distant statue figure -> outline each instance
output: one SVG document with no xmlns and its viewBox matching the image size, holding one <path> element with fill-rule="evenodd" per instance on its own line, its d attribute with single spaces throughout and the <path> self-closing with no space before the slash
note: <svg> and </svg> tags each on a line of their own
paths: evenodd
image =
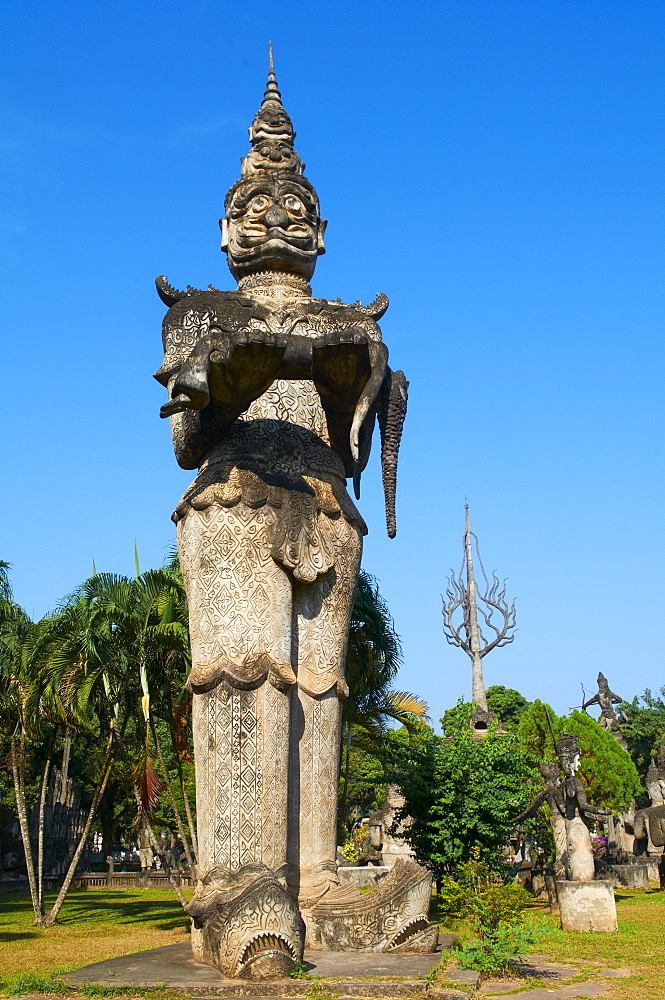
<svg viewBox="0 0 665 1000">
<path fill-rule="evenodd" d="M 150 839 L 150 833 L 146 826 L 142 825 L 139 829 L 137 837 L 138 852 L 141 870 L 142 872 L 147 873 L 152 867 L 154 857 Z"/>
<path fill-rule="evenodd" d="M 559 760 L 555 760 L 539 765 L 539 769 L 544 781 L 544 789 L 524 812 L 514 819 L 514 824 L 518 825 L 528 818 L 534 817 L 543 804 L 548 803 L 550 810 L 550 822 L 555 848 L 554 871 L 557 878 L 569 878 L 567 865 L 568 855 L 567 849 L 566 810 L 564 796 L 561 789 L 560 766 Z"/>
<path fill-rule="evenodd" d="M 370 815 L 368 825 L 368 836 L 372 848 L 379 858 L 382 865 L 391 866 L 398 860 L 408 860 L 413 859 L 414 853 L 409 844 L 404 838 L 404 834 L 412 824 L 412 820 L 407 817 L 401 818 L 396 824 L 395 817 L 405 806 L 405 800 L 397 784 L 388 784 L 386 788 L 385 802 L 381 808 Z"/>
<path fill-rule="evenodd" d="M 602 727 L 611 730 L 622 746 L 627 747 L 620 734 L 619 721 L 628 721 L 623 711 L 618 718 L 613 706 L 622 702 L 623 698 L 612 692 L 603 673 L 599 672 L 597 680 L 598 686 L 598 692 L 590 699 L 583 703 L 582 709 L 586 710 L 590 705 L 597 704 L 601 710 L 601 715 L 598 721 Z"/>
<path fill-rule="evenodd" d="M 634 853 L 639 856 L 645 854 L 658 856 L 662 854 L 665 841 L 665 748 L 662 748 L 658 761 L 653 761 L 647 771 L 645 784 L 651 801 L 651 806 L 636 812 L 633 823 L 634 837 Z"/>
<path fill-rule="evenodd" d="M 594 878 L 595 870 L 591 838 L 583 817 L 587 814 L 592 815 L 604 820 L 612 814 L 608 811 L 596 808 L 589 802 L 582 782 L 576 773 L 579 767 L 581 751 L 579 743 L 576 737 L 565 735 L 556 744 L 557 753 L 564 773 L 563 791 L 564 791 L 569 879 L 573 881 L 588 881 Z"/>
</svg>

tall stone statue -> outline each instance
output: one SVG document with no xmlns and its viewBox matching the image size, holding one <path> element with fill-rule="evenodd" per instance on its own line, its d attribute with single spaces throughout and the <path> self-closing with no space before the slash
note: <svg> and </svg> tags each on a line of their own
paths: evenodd
<svg viewBox="0 0 665 1000">
<path fill-rule="evenodd" d="M 555 743 L 564 776 L 563 789 L 564 793 L 567 842 L 567 866 L 569 879 L 574 881 L 593 880 L 595 872 L 592 845 L 588 828 L 583 820 L 586 813 L 605 820 L 611 814 L 606 810 L 599 809 L 588 802 L 583 783 L 576 773 L 579 768 L 581 749 L 576 737 L 565 735 Z"/>
<path fill-rule="evenodd" d="M 169 309 L 163 324 L 164 362 L 155 376 L 169 391 L 160 415 L 170 418 L 175 455 L 181 467 L 199 472 L 175 510 L 178 547 L 189 604 L 192 668 L 188 683 L 192 691 L 200 881 L 190 907 L 196 956 L 232 974 L 259 976 L 286 972 L 302 954 L 305 917 L 309 939 L 314 940 L 312 909 L 336 884 L 336 811 L 341 709 L 347 691 L 344 669 L 348 630 L 366 525 L 347 492 L 346 479 L 353 477 L 357 498 L 377 416 L 380 428 L 388 533 L 395 535 L 394 503 L 397 455 L 409 386 L 401 372 L 392 372 L 377 323 L 389 304 L 382 294 L 369 306 L 312 298 L 309 283 L 324 245 L 325 220 L 320 218 L 318 197 L 294 148 L 295 131 L 283 106 L 270 55 L 269 83 L 250 130 L 251 149 L 241 163 L 241 176 L 226 195 L 221 244 L 238 289 L 174 290 L 164 277 L 157 279 L 158 293 Z"/>
<path fill-rule="evenodd" d="M 589 804 L 583 784 L 577 774 L 581 751 L 578 739 L 565 734 L 555 745 L 558 759 L 539 766 L 545 787 L 528 808 L 513 821 L 518 824 L 535 815 L 542 805 L 548 803 L 550 810 L 550 821 L 555 849 L 554 873 L 558 879 L 589 880 L 594 878 L 594 861 L 590 835 L 584 819 L 586 813 L 605 820 L 610 814 Z M 563 771 L 563 782 L 559 775 Z"/>
</svg>

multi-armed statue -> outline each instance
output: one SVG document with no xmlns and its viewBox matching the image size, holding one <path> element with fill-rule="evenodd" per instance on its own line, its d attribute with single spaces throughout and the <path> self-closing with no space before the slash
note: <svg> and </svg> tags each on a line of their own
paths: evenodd
<svg viewBox="0 0 665 1000">
<path fill-rule="evenodd" d="M 406 406 L 407 383 L 402 373 L 391 371 L 377 322 L 389 304 L 382 294 L 369 306 L 312 298 L 309 282 L 324 245 L 325 220 L 320 218 L 318 198 L 294 146 L 295 134 L 275 80 L 271 55 L 267 90 L 250 130 L 251 150 L 242 162 L 242 176 L 227 193 L 221 240 L 238 290 L 179 291 L 157 278 L 158 293 L 169 309 L 163 324 L 164 361 L 156 376 L 170 394 L 161 414 L 170 417 L 175 454 L 181 467 L 200 471 L 176 508 L 178 548 L 189 603 L 198 825 L 199 883 L 190 908 L 195 954 L 233 975 L 284 974 L 302 954 L 305 926 L 310 943 L 318 943 L 317 906 L 336 915 L 336 812 L 341 706 L 347 692 L 343 668 L 365 524 L 347 492 L 345 479 L 353 477 L 357 495 L 377 416 L 380 425 L 388 534 L 395 535 L 394 503 L 397 453 Z M 384 948 L 406 940 L 396 900 L 382 940 Z"/>
</svg>

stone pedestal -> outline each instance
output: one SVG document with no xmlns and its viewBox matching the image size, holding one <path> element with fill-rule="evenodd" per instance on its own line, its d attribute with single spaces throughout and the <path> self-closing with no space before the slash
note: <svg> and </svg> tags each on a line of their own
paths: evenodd
<svg viewBox="0 0 665 1000">
<path fill-rule="evenodd" d="M 638 856 L 630 856 L 625 858 L 623 863 L 626 865 L 635 866 L 646 865 L 648 873 L 648 879 L 651 881 L 660 881 L 660 866 L 665 857 L 664 855 L 651 856 L 644 853 Z"/>
<path fill-rule="evenodd" d="M 630 888 L 648 890 L 649 886 L 649 868 L 647 864 L 630 864 L 612 865 L 607 869 L 607 873 L 615 888 L 625 887 Z"/>
<path fill-rule="evenodd" d="M 340 886 L 353 886 L 358 889 L 374 888 L 378 883 L 390 873 L 391 866 L 343 866 L 338 867 L 337 872 Z"/>
<path fill-rule="evenodd" d="M 566 931 L 575 931 L 614 932 L 618 929 L 613 885 L 610 880 L 578 881 L 557 880 L 556 885 L 560 914 L 561 928 Z"/>
</svg>

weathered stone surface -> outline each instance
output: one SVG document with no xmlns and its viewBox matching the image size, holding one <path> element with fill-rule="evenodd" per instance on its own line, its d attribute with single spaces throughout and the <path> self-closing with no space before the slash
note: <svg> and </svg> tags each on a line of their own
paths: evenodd
<svg viewBox="0 0 665 1000">
<path fill-rule="evenodd" d="M 161 276 L 156 289 L 169 310 L 163 322 L 164 359 L 156 377 L 169 391 L 160 415 L 169 418 L 177 463 L 199 473 L 173 513 L 189 610 L 192 663 L 188 684 L 193 696 L 200 888 L 189 908 L 196 922 L 192 940 L 198 957 L 234 975 L 277 975 L 295 962 L 301 949 L 283 885 L 307 919 L 317 901 L 337 887 L 336 818 L 341 705 L 348 692 L 343 674 L 349 625 L 366 527 L 347 491 L 346 478 L 353 478 L 357 497 L 377 418 L 380 430 L 388 534 L 395 535 L 394 504 L 396 467 L 408 386 L 402 372 L 391 372 L 378 321 L 389 304 L 382 294 L 369 306 L 312 298 L 309 282 L 324 245 L 325 220 L 320 217 L 318 197 L 294 148 L 295 131 L 281 101 L 271 59 L 266 92 L 250 130 L 251 150 L 242 161 L 242 176 L 227 192 L 221 242 L 238 289 L 176 290 Z M 245 885 L 245 874 L 256 867 L 269 872 Z M 231 919 L 235 908 L 247 906 L 252 915 Z"/>
<path fill-rule="evenodd" d="M 219 867 L 213 868 L 197 884 L 194 895 L 186 909 L 192 920 L 192 944 L 196 961 L 215 966 L 227 975 L 256 980 L 269 980 L 287 976 L 296 962 L 303 958 L 305 928 L 296 904 L 271 871 L 264 866 L 254 864 L 242 867 L 234 872 Z"/>
<path fill-rule="evenodd" d="M 593 881 L 595 870 L 590 834 L 586 825 L 581 817 L 576 816 L 566 822 L 568 861 L 571 881 Z"/>
<path fill-rule="evenodd" d="M 390 951 L 397 948 L 408 953 L 410 944 L 418 954 L 424 949 L 434 952 L 438 938 L 438 929 L 433 932 L 428 927 L 428 913 L 431 891 L 431 874 L 413 862 L 397 861 L 390 873 L 371 893 L 361 894 L 351 887 L 342 887 L 329 891 L 316 903 L 308 917 L 309 946 L 334 951 Z"/>
<path fill-rule="evenodd" d="M 608 867 L 607 872 L 607 876 L 616 888 L 625 887 L 648 890 L 649 886 L 649 870 L 647 864 L 639 865 L 623 864 L 625 865 L 613 865 Z"/>
<path fill-rule="evenodd" d="M 274 995 L 308 996 L 312 990 L 312 981 L 292 979 L 257 984 L 226 978 L 213 966 L 196 963 L 188 941 L 89 965 L 66 976 L 67 981 L 79 986 L 85 984 L 151 986 L 161 984 L 201 995 L 208 993 L 232 997 Z M 338 987 L 342 981 L 350 995 L 357 995 L 357 984 L 370 977 L 365 986 L 388 988 L 389 992 L 403 988 L 412 992 L 424 991 L 429 973 L 441 960 L 441 949 L 434 954 L 422 956 L 397 955 L 384 953 L 334 952 L 304 951 L 305 975 L 334 981 L 334 992 L 344 992 Z M 458 935 L 442 935 L 443 948 L 451 947 Z M 370 982 L 375 978 L 382 979 L 381 983 Z"/>
<path fill-rule="evenodd" d="M 562 930 L 568 931 L 581 931 L 614 932 L 618 929 L 613 884 L 609 881 L 577 881 L 557 880 L 556 884 Z"/>
<path fill-rule="evenodd" d="M 481 984 L 481 976 L 479 972 L 469 969 L 454 968 L 440 973 L 440 984 L 450 983 L 463 985 L 475 990 L 479 989 Z M 430 995 L 436 996 L 436 986 L 429 996 Z"/>
<path fill-rule="evenodd" d="M 371 865 L 365 866 L 339 866 L 337 872 L 340 886 L 352 886 L 358 889 L 365 888 L 373 888 L 384 878 L 390 873 L 391 867 L 387 866 Z"/>
</svg>

